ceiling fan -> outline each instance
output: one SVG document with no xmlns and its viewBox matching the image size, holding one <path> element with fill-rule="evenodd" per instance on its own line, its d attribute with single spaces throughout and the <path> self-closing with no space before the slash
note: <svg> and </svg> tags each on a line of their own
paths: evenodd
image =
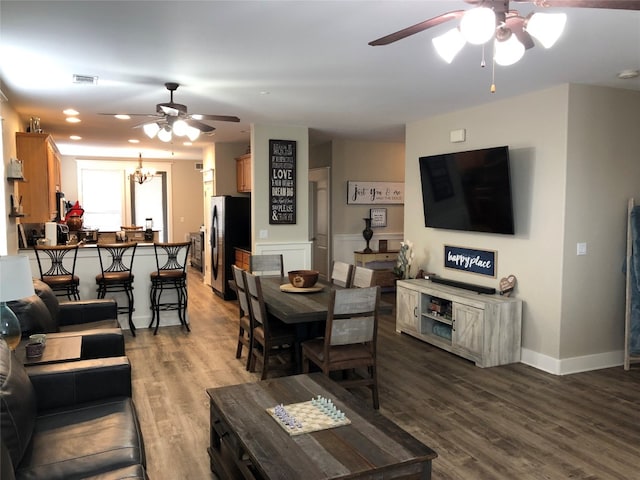
<svg viewBox="0 0 640 480">
<path fill-rule="evenodd" d="M 477 7 L 486 7 L 494 11 L 496 20 L 496 39 L 500 40 L 513 33 L 527 49 L 533 47 L 534 43 L 526 27 L 527 22 L 531 17 L 521 17 L 517 11 L 509 9 L 509 0 L 463 0 Z M 531 3 L 538 7 L 565 7 L 640 10 L 640 0 L 511 0 L 515 3 Z M 455 10 L 432 18 L 369 42 L 371 46 L 387 45 L 454 19 L 461 19 L 468 10 Z"/>
<path fill-rule="evenodd" d="M 151 138 L 157 137 L 162 141 L 167 142 L 171 140 L 173 135 L 182 136 L 187 136 L 192 142 L 199 137 L 200 133 L 212 133 L 216 128 L 201 121 L 202 120 L 234 122 L 240 122 L 239 118 L 235 116 L 204 114 L 189 114 L 186 105 L 174 102 L 173 95 L 179 86 L 179 84 L 174 82 L 168 82 L 164 85 L 170 93 L 170 101 L 165 103 L 160 103 L 156 105 L 156 114 L 119 114 L 130 116 L 143 116 L 152 118 L 153 119 L 137 125 L 133 128 L 143 128 L 146 134 Z M 118 115 L 116 114 L 100 114 L 103 115 Z"/>
</svg>

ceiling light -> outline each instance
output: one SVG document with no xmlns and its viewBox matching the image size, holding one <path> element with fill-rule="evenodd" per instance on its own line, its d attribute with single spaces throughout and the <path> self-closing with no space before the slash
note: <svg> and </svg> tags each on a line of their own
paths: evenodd
<svg viewBox="0 0 640 480">
<path fill-rule="evenodd" d="M 128 143 L 137 144 L 141 142 L 137 139 L 129 139 L 128 142 L 130 142 Z"/>
<path fill-rule="evenodd" d="M 617 74 L 617 78 L 622 79 L 632 79 L 638 77 L 640 74 L 640 70 L 627 69 L 622 71 Z"/>
<path fill-rule="evenodd" d="M 523 44 L 519 42 L 516 36 L 512 34 L 506 40 L 502 41 L 495 40 L 495 44 L 494 59 L 497 64 L 503 66 L 508 66 L 513 64 L 520 60 L 524 54 L 525 48 Z"/>
<path fill-rule="evenodd" d="M 189 126 L 188 127 L 186 133 L 187 137 L 192 141 L 194 141 L 199 138 L 200 132 L 197 128 Z"/>
<path fill-rule="evenodd" d="M 114 115 L 115 118 L 121 120 L 129 120 L 130 118 L 130 116 L 126 114 L 118 114 Z"/>
<path fill-rule="evenodd" d="M 553 46 L 563 32 L 566 22 L 566 14 L 562 13 L 550 14 L 552 13 L 532 13 L 527 16 L 524 27 L 527 32 L 533 36 L 546 48 Z"/>
<path fill-rule="evenodd" d="M 182 145 L 187 146 L 191 146 L 193 145 L 191 141 L 186 141 L 182 143 L 184 144 Z"/>
<path fill-rule="evenodd" d="M 77 141 L 81 140 L 82 138 L 81 136 L 75 135 L 71 135 L 69 138 L 72 140 Z"/>
<path fill-rule="evenodd" d="M 438 37 L 433 38 L 432 42 L 436 51 L 447 63 L 451 63 L 455 57 L 464 46 L 466 42 L 459 29 L 457 27 L 448 31 L 444 34 Z"/>
<path fill-rule="evenodd" d="M 172 137 L 172 133 L 170 127 L 167 125 L 163 127 L 164 128 L 158 130 L 157 135 L 158 139 L 164 142 L 168 142 L 171 141 Z"/>
<path fill-rule="evenodd" d="M 67 117 L 66 120 L 67 122 L 72 123 L 79 123 L 82 121 L 79 118 L 75 117 Z"/>
<path fill-rule="evenodd" d="M 191 127 L 183 120 L 179 119 L 172 123 L 172 130 L 175 135 L 180 136 L 185 136 L 187 133 L 187 129 Z"/>
<path fill-rule="evenodd" d="M 491 8 L 483 7 L 478 7 L 466 11 L 460 22 L 460 31 L 464 38 L 470 43 L 478 45 L 485 43 L 493 37 L 496 26 L 496 17 L 494 12 Z"/>
<path fill-rule="evenodd" d="M 79 115 L 79 112 L 74 109 L 70 108 L 68 109 L 63 110 L 63 114 L 67 115 L 68 116 L 75 116 Z"/>
</svg>

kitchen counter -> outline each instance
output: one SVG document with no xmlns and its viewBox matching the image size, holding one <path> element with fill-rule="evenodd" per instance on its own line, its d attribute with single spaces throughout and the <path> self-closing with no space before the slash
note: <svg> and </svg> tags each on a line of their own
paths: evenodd
<svg viewBox="0 0 640 480">
<path fill-rule="evenodd" d="M 132 319 L 136 328 L 147 328 L 152 319 L 150 304 L 150 272 L 157 270 L 153 243 L 138 243 L 133 263 L 134 285 L 134 311 Z M 79 291 L 81 299 L 92 299 L 97 298 L 96 276 L 101 273 L 96 244 L 84 244 L 78 250 L 75 273 L 80 279 Z M 177 311 L 160 311 L 160 327 L 180 324 Z M 34 249 L 21 249 L 19 253 L 29 257 L 32 275 L 37 279 L 40 275 Z M 109 293 L 108 297 L 116 299 L 119 305 L 127 305 L 126 293 Z M 129 328 L 127 314 L 120 314 L 118 319 L 123 330 Z M 175 294 L 173 290 L 168 290 L 163 293 L 163 300 L 170 301 Z M 189 316 L 187 311 L 187 322 Z M 63 297 L 59 297 L 62 302 Z"/>
</svg>

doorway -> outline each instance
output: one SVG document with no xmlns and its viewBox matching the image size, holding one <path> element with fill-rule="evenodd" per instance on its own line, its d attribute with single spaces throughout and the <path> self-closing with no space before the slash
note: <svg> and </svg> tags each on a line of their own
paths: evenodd
<svg viewBox="0 0 640 480">
<path fill-rule="evenodd" d="M 131 216 L 134 225 L 146 225 L 146 219 L 152 219 L 153 229 L 158 231 L 158 238 L 160 242 L 167 242 L 167 177 L 167 172 L 156 172 L 150 181 L 148 180 L 141 184 L 130 178 L 131 205 Z"/>
<path fill-rule="evenodd" d="M 331 256 L 330 241 L 331 237 L 330 218 L 330 167 L 309 169 L 309 237 L 312 244 L 311 252 L 312 258 L 312 269 L 317 270 L 322 278 L 326 279 L 329 277 Z"/>
</svg>

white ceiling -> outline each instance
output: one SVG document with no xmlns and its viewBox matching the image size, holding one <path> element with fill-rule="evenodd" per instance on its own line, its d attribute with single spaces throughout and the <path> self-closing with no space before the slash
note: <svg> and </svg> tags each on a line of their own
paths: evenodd
<svg viewBox="0 0 640 480">
<path fill-rule="evenodd" d="M 489 93 L 492 67 L 480 68 L 482 48 L 467 45 L 450 66 L 444 63 L 433 50 L 430 39 L 456 25 L 451 22 L 386 46 L 370 47 L 367 42 L 448 11 L 469 8 L 465 1 L 340 1 L 318 0 L 296 1 L 14 1 L 0 0 L 0 88 L 26 124 L 30 116 L 40 116 L 42 129 L 52 134 L 63 154 L 80 154 L 78 147 L 100 147 L 87 155 L 136 157 L 140 150 L 145 157 L 201 158 L 200 147 L 211 142 L 248 142 L 251 123 L 309 126 L 313 143 L 333 138 L 403 141 L 406 122 L 565 83 L 582 83 L 640 90 L 640 78 L 620 81 L 615 74 L 623 69 L 640 69 L 640 11 L 569 8 L 552 10 L 568 13 L 566 32 L 550 51 L 539 45 L 528 51 L 520 62 L 510 67 L 496 67 L 496 94 Z M 216 135 L 203 137 L 192 147 L 146 139 L 141 129 L 130 128 L 141 120 L 120 121 L 97 113 L 155 113 L 155 104 L 170 101 L 164 83 L 169 81 L 181 83 L 173 100 L 187 105 L 191 113 L 238 115 L 240 123 L 213 122 Z M 71 84 L 72 74 L 99 76 L 97 86 Z M 66 124 L 62 110 L 71 106 L 80 112 L 81 124 Z M 128 149 L 130 137 L 142 141 L 130 151 L 108 154 L 104 148 Z M 525 16 L 534 6 L 511 1 L 511 6 Z M 67 139 L 72 133 L 84 137 L 76 144 Z"/>
</svg>

